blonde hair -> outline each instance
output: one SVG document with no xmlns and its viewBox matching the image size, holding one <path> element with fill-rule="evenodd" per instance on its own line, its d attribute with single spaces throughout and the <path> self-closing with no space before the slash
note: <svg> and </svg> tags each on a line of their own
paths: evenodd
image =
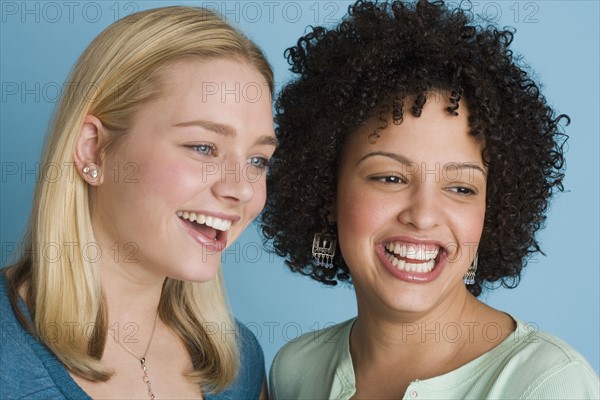
<svg viewBox="0 0 600 400">
<path fill-rule="evenodd" d="M 159 88 L 160 71 L 167 65 L 182 59 L 233 58 L 247 63 L 258 70 L 269 84 L 272 95 L 274 85 L 271 67 L 258 47 L 215 14 L 205 9 L 175 6 L 139 12 L 116 22 L 103 31 L 84 52 L 75 67 L 55 116 L 42 159 L 42 166 L 71 166 L 70 173 L 57 180 L 38 179 L 31 218 L 24 240 L 25 251 L 11 269 L 9 294 L 19 320 L 53 351 L 69 371 L 90 380 L 103 382 L 112 376 L 99 362 L 106 342 L 107 328 L 106 306 L 101 285 L 99 261 L 85 257 L 84 249 L 95 243 L 89 209 L 88 185 L 73 169 L 73 155 L 79 133 L 86 115 L 95 115 L 113 135 L 109 148 L 128 131 L 132 117 L 139 106 L 161 95 Z M 235 379 L 239 362 L 236 338 L 222 334 L 224 330 L 232 331 L 236 328 L 226 303 L 221 274 L 206 283 L 185 282 L 166 278 L 159 305 L 159 315 L 182 339 L 191 357 L 195 369 L 188 376 L 209 391 L 222 389 Z M 80 248 L 56 259 L 47 257 L 39 248 L 47 244 Z M 18 305 L 19 289 L 27 287 L 27 304 L 33 324 L 20 312 Z M 51 338 L 47 330 L 50 326 L 59 328 L 58 334 Z M 68 335 L 59 333 L 73 326 Z"/>
</svg>

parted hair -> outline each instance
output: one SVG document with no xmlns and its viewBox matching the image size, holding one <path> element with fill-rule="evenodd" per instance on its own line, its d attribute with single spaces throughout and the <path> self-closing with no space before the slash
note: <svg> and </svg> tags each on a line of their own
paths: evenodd
<svg viewBox="0 0 600 400">
<path fill-rule="evenodd" d="M 112 135 L 104 151 L 109 152 L 129 130 L 133 116 L 140 106 L 162 95 L 161 88 L 162 71 L 172 63 L 183 60 L 235 59 L 249 64 L 263 75 L 273 92 L 273 73 L 264 55 L 256 45 L 213 12 L 202 8 L 173 6 L 139 12 L 113 23 L 95 38 L 77 62 L 69 78 L 69 82 L 54 116 L 42 157 L 42 167 L 52 165 L 72 165 L 75 146 L 86 115 L 95 115 Z M 99 363 L 107 338 L 107 310 L 100 279 L 100 263 L 77 251 L 68 257 L 49 259 L 38 250 L 46 244 L 77 244 L 78 251 L 95 241 L 91 224 L 88 184 L 76 172 L 73 179 L 61 179 L 57 181 L 39 180 L 36 186 L 32 211 L 20 258 L 8 269 L 9 297 L 20 322 L 42 341 L 72 373 L 93 381 L 107 381 L 112 374 Z M 159 317 L 178 334 L 189 352 L 194 369 L 188 377 L 209 392 L 223 389 L 235 379 L 239 364 L 239 354 L 236 338 L 207 331 L 208 324 L 224 329 L 235 329 L 235 323 L 228 308 L 220 274 L 206 283 L 185 282 L 169 278 L 165 280 L 159 304 Z M 49 338 L 47 328 L 51 326 L 64 327 L 66 323 L 76 326 L 72 334 Z M 27 294 L 25 301 L 31 320 L 18 307 L 19 291 L 24 288 Z"/>
<path fill-rule="evenodd" d="M 470 133 L 484 142 L 483 159 L 488 168 L 485 222 L 479 248 L 479 260 L 475 284 L 467 288 L 478 297 L 484 283 L 498 282 L 508 287 L 515 287 L 530 255 L 541 250 L 535 233 L 543 226 L 550 198 L 563 189 L 564 165 L 563 146 L 566 139 L 560 122 L 570 122 L 567 116 L 558 114 L 549 106 L 532 74 L 510 48 L 514 32 L 481 22 L 478 26 L 475 17 L 465 8 L 451 8 L 442 1 L 392 2 L 359 1 L 349 7 L 349 13 L 340 24 L 332 28 L 314 27 L 285 52 L 295 77 L 282 90 L 276 102 L 276 120 L 279 145 L 271 162 L 267 182 L 269 193 L 265 210 L 261 216 L 263 233 L 291 270 L 307 275 L 325 284 L 333 285 L 351 278 L 338 246 L 332 269 L 325 268 L 312 261 L 311 247 L 314 233 L 328 231 L 327 213 L 335 202 L 337 170 L 345 139 L 370 118 L 378 118 L 381 124 L 370 136 L 374 141 L 389 120 L 398 125 L 407 111 L 418 118 L 430 93 L 447 97 L 449 115 L 458 115 L 464 103 L 468 104 Z"/>
</svg>

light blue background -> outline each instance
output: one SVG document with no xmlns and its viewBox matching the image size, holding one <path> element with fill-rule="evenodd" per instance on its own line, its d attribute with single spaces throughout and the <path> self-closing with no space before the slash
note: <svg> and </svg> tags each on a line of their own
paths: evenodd
<svg viewBox="0 0 600 400">
<path fill-rule="evenodd" d="M 527 56 L 525 60 L 533 66 L 551 104 L 573 118 L 567 130 L 570 137 L 568 144 L 566 190 L 553 203 L 546 228 L 540 236 L 546 256 L 537 255 L 525 271 L 522 283 L 514 290 L 500 289 L 482 297 L 487 302 L 564 339 L 587 358 L 597 372 L 600 368 L 599 341 L 599 160 L 599 3 L 595 1 L 488 1 L 472 2 L 475 12 L 485 15 L 494 23 L 517 27 L 513 49 Z M 0 137 L 2 168 L 0 201 L 2 265 L 6 263 L 13 245 L 20 239 L 30 211 L 36 169 L 45 133 L 61 86 L 77 58 L 91 40 L 110 23 L 132 11 L 174 4 L 202 5 L 219 10 L 264 49 L 274 68 L 278 87 L 290 77 L 282 52 L 297 41 L 307 25 L 327 24 L 339 20 L 346 12 L 348 1 L 272 1 L 242 2 L 220 1 L 176 2 L 157 1 L 131 2 L 1 1 L 1 97 Z M 342 321 L 355 315 L 356 307 L 352 289 L 347 287 L 328 288 L 287 270 L 279 258 L 262 250 L 262 239 L 253 225 L 224 255 L 224 268 L 231 304 L 236 315 L 256 333 L 264 349 L 268 368 L 277 349 L 300 334 Z"/>
</svg>

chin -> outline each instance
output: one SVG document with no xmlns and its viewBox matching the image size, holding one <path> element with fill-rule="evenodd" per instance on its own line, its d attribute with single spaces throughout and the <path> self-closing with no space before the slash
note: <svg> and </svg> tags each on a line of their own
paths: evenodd
<svg viewBox="0 0 600 400">
<path fill-rule="evenodd" d="M 419 296 L 414 294 L 410 297 L 404 296 L 401 298 L 388 299 L 387 306 L 396 312 L 400 313 L 421 314 L 426 313 L 434 308 L 435 303 L 437 299 L 432 299 L 426 296 Z"/>
<path fill-rule="evenodd" d="M 190 265 L 184 270 L 179 271 L 168 275 L 169 278 L 178 280 L 182 281 L 193 282 L 199 283 L 208 282 L 215 278 L 219 271 L 220 264 L 215 262 L 215 265 L 210 265 L 214 263 L 205 262 L 207 263 Z"/>
<path fill-rule="evenodd" d="M 215 278 L 216 274 L 208 275 L 193 275 L 188 274 L 184 275 L 177 275 L 169 276 L 169 278 L 180 281 L 186 282 L 199 283 L 203 283 L 210 282 L 211 280 Z"/>
</svg>

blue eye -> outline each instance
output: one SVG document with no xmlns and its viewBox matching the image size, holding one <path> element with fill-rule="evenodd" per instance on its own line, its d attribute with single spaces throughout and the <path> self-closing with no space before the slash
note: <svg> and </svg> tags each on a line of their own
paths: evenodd
<svg viewBox="0 0 600 400">
<path fill-rule="evenodd" d="M 188 146 L 191 148 L 195 151 L 202 154 L 206 155 L 210 155 L 212 154 L 214 155 L 216 149 L 214 145 L 206 144 L 201 144 L 199 145 L 194 145 Z"/>
<path fill-rule="evenodd" d="M 268 161 L 266 158 L 262 157 L 251 157 L 249 160 L 249 164 L 255 167 L 260 169 L 264 169 L 267 167 Z"/>
</svg>

